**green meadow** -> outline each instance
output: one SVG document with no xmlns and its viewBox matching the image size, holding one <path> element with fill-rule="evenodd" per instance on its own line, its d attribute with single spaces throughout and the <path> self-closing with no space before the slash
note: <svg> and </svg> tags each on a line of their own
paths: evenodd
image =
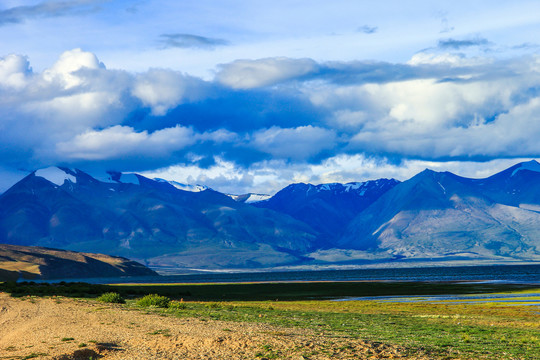
<svg viewBox="0 0 540 360">
<path fill-rule="evenodd" d="M 312 329 L 321 337 L 359 339 L 396 345 L 406 349 L 410 355 L 421 353 L 433 358 L 450 359 L 540 359 L 540 299 L 535 294 L 540 293 L 540 289 L 533 286 L 491 284 L 353 282 L 319 282 L 311 283 L 192 284 L 154 285 L 90 285 L 82 283 L 41 284 L 27 283 L 16 284 L 8 283 L 1 284 L 0 290 L 23 298 L 35 296 L 68 296 L 88 299 L 92 301 L 100 296 L 105 299 L 122 297 L 127 302 L 115 306 L 173 317 L 242 322 L 261 322 L 283 327 Z M 479 301 L 426 301 L 423 296 L 442 294 L 481 294 L 493 294 Z M 378 296 L 404 296 L 412 297 L 406 302 L 389 299 L 335 301 L 330 299 L 353 297 Z M 504 295 L 514 295 L 518 297 L 505 300 Z"/>
</svg>

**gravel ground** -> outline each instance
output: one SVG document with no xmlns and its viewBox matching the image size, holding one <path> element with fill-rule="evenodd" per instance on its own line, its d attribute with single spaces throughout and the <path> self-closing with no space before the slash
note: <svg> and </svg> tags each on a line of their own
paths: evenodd
<svg viewBox="0 0 540 360">
<path fill-rule="evenodd" d="M 0 292 L 0 359 L 26 359 L 35 358 L 64 360 L 71 359 L 240 359 L 346 359 L 395 358 L 428 359 L 424 356 L 406 357 L 404 350 L 394 346 L 342 337 L 321 336 L 311 331 L 295 328 L 281 328 L 263 324 L 228 322 L 178 318 L 129 309 L 119 306 L 63 298 L 59 299 L 47 298 L 17 299 Z"/>
</svg>

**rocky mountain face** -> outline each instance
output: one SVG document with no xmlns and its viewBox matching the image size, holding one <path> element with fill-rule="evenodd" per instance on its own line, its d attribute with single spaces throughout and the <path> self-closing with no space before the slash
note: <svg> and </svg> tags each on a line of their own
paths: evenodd
<svg viewBox="0 0 540 360">
<path fill-rule="evenodd" d="M 352 221 L 337 244 L 338 248 L 359 250 L 358 257 L 364 252 L 372 258 L 375 253 L 379 259 L 406 259 L 418 261 L 455 260 L 489 260 L 493 262 L 510 261 L 540 261 L 540 165 L 534 161 L 516 165 L 502 172 L 485 179 L 471 179 L 460 177 L 448 172 L 439 173 L 427 170 L 396 186 L 381 197 Z"/>
<path fill-rule="evenodd" d="M 159 179 L 149 179 L 136 174 L 109 173 L 91 176 L 83 171 L 61 168 L 42 169 L 31 174 L 0 196 L 0 243 L 52 247 L 85 252 L 96 252 L 127 257 L 156 268 L 223 269 L 255 269 L 277 267 L 386 264 L 392 266 L 440 262 L 465 264 L 527 262 L 540 261 L 540 164 L 533 161 L 519 164 L 485 179 L 469 179 L 446 172 L 423 171 L 405 182 L 383 179 L 359 183 L 311 185 L 307 184 L 292 184 L 270 198 L 249 194 L 242 196 L 225 195 L 203 186 L 190 186 Z"/>
<path fill-rule="evenodd" d="M 128 257 L 155 266 L 205 267 L 260 267 L 298 262 L 302 254 L 312 248 L 318 234 L 308 226 L 283 214 L 237 202 L 225 195 L 209 189 L 197 192 L 181 190 L 167 182 L 151 180 L 139 175 L 111 174 L 101 177 L 101 181 L 79 170 L 51 168 L 32 173 L 0 196 L 0 243 L 53 247 L 77 251 L 105 253 Z"/>
<path fill-rule="evenodd" d="M 69 251 L 37 247 L 20 246 L 0 244 L 0 281 L 23 279 L 52 279 L 75 278 L 110 277 L 133 276 L 141 276 L 158 275 L 154 271 L 134 261 L 119 257 L 115 257 L 101 254 L 81 253 Z"/>
</svg>

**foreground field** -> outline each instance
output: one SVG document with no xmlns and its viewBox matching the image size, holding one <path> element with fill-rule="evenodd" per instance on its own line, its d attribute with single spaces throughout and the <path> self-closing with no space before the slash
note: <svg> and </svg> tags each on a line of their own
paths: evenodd
<svg viewBox="0 0 540 360">
<path fill-rule="evenodd" d="M 407 352 L 400 347 L 371 342 L 345 336 L 338 336 L 296 327 L 280 327 L 262 323 L 211 320 L 212 314 L 201 316 L 163 316 L 153 311 L 140 311 L 123 306 L 105 305 L 95 302 L 61 298 L 24 298 L 14 299 L 2 293 L 0 297 L 0 359 L 29 359 L 33 358 L 56 359 L 255 359 L 273 358 L 300 359 L 329 359 L 374 357 L 379 358 L 398 358 L 407 356 Z M 426 357 L 419 354 L 411 358 L 422 359 Z M 212 313 L 216 313 L 216 308 L 212 307 Z"/>
<path fill-rule="evenodd" d="M 133 299 L 118 305 L 101 303 L 88 297 L 74 299 L 56 296 L 41 297 L 33 296 L 12 297 L 7 293 L 0 293 L 0 359 L 28 359 L 32 358 L 55 359 L 333 359 L 394 358 L 423 359 L 540 359 L 540 314 L 538 306 L 517 306 L 513 303 L 464 303 L 449 301 L 440 303 L 418 302 L 407 303 L 372 301 L 354 301 L 340 302 L 323 300 L 267 301 L 180 301 L 179 297 L 167 308 L 140 308 Z M 160 287 L 137 286 L 137 291 L 156 290 Z M 521 291 L 523 296 L 540 290 Z M 171 292 L 171 287 L 162 287 L 163 292 Z M 219 288 L 226 292 L 227 285 Z"/>
</svg>

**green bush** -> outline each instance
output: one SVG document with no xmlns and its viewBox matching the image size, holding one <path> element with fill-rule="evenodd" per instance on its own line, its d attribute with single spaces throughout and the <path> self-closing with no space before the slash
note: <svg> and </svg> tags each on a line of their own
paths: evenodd
<svg viewBox="0 0 540 360">
<path fill-rule="evenodd" d="M 168 307 L 171 300 L 168 297 L 155 294 L 149 294 L 137 300 L 137 305 L 141 307 L 153 307 L 166 308 Z"/>
<path fill-rule="evenodd" d="M 121 304 L 125 303 L 125 301 L 123 297 L 119 294 L 115 292 L 109 292 L 103 294 L 97 298 L 98 301 L 108 303 L 117 303 Z"/>
<path fill-rule="evenodd" d="M 188 308 L 187 307 L 186 303 L 185 303 L 181 301 L 170 301 L 168 305 L 168 306 L 170 309 L 181 310 Z"/>
</svg>

